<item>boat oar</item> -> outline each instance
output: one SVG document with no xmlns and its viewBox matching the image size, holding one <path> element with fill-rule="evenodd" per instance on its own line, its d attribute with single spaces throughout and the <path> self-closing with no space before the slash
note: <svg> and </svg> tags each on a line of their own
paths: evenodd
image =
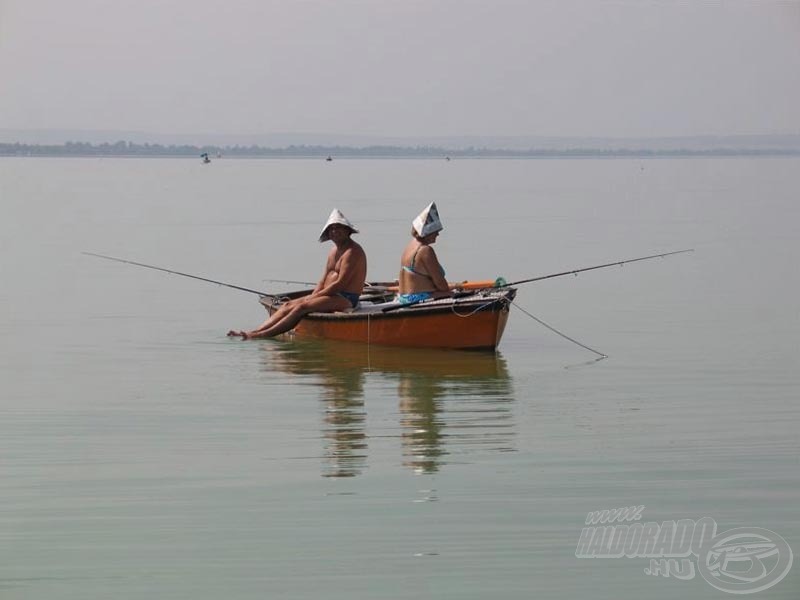
<svg viewBox="0 0 800 600">
<path fill-rule="evenodd" d="M 122 263 L 151 269 L 198 280 L 223 286 L 251 293 L 264 297 L 271 297 L 275 299 L 276 295 L 244 287 L 218 281 L 194 275 L 142 263 L 90 252 L 82 252 L 82 254 Z"/>
</svg>

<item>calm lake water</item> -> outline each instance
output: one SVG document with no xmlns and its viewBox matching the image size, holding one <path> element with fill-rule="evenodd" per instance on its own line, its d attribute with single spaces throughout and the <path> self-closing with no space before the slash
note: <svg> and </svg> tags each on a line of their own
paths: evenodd
<svg viewBox="0 0 800 600">
<path fill-rule="evenodd" d="M 769 528 L 800 553 L 800 279 L 798 275 L 800 158 L 649 160 L 249 160 L 23 159 L 0 159 L 0 390 L 0 597 L 7 599 L 503 598 L 728 598 L 698 575 L 689 580 L 645 574 L 649 558 L 576 558 L 577 545 L 588 512 L 642 504 L 644 521 L 714 518 L 721 531 L 741 527 Z M 282 340 L 247 342 L 225 338 L 228 328 L 254 326 L 265 317 L 255 295 L 82 255 L 83 251 L 104 253 L 258 289 L 282 291 L 297 287 L 271 279 L 316 281 L 328 247 L 315 241 L 330 210 L 338 206 L 360 229 L 373 281 L 395 277 L 413 216 L 435 199 L 446 228 L 435 247 L 452 280 L 530 277 L 688 247 L 696 252 L 535 283 L 519 289 L 518 306 L 610 358 L 604 360 L 558 336 L 515 308 L 497 355 L 387 349 L 373 346 Z M 783 580 L 757 597 L 795 599 L 800 596 L 800 560 Z"/>
</svg>

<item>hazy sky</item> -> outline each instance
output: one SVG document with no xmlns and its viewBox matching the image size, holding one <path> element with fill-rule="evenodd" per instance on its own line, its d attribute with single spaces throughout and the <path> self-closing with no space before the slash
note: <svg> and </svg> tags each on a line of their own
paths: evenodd
<svg viewBox="0 0 800 600">
<path fill-rule="evenodd" d="M 0 128 L 116 129 L 164 133 L 235 133 L 305 132 L 392 135 L 496 135 L 671 136 L 703 134 L 800 133 L 800 0 L 636 1 L 571 0 L 0 0 Z"/>
</svg>

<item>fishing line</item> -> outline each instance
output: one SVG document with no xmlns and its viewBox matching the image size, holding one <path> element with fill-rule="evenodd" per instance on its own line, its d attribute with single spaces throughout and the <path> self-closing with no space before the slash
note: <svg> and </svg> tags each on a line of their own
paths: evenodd
<svg viewBox="0 0 800 600">
<path fill-rule="evenodd" d="M 370 333 L 371 317 L 371 313 L 367 313 L 367 371 L 371 373 L 371 357 L 370 353 L 371 343 Z"/>
<path fill-rule="evenodd" d="M 457 312 L 455 302 L 451 305 L 451 309 L 452 313 L 459 317 L 466 318 L 470 317 L 475 314 L 482 310 L 486 307 L 494 303 L 497 299 L 492 299 L 487 302 L 478 306 L 473 310 L 467 313 L 461 313 Z"/>
<path fill-rule="evenodd" d="M 575 344 L 583 348 L 592 352 L 597 355 L 602 359 L 608 358 L 608 355 L 598 351 L 568 336 L 562 332 L 551 326 L 529 312 L 520 306 L 514 301 L 510 301 L 514 306 L 528 316 L 540 324 L 558 335 Z"/>
</svg>

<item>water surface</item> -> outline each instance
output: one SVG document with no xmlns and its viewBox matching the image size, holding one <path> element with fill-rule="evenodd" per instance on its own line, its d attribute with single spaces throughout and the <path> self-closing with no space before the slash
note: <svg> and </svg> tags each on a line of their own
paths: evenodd
<svg viewBox="0 0 800 600">
<path fill-rule="evenodd" d="M 746 526 L 771 528 L 800 552 L 800 505 L 798 242 L 800 163 L 797 159 L 555 160 L 336 160 L 265 160 L 53 159 L 0 160 L 0 336 L 0 448 L 3 497 L 0 507 L 0 588 L 3 598 L 440 598 L 719 598 L 721 594 L 698 577 L 690 581 L 644 575 L 645 559 L 577 559 L 575 548 L 588 511 L 644 504 L 646 520 L 714 517 L 722 530 Z M 446 228 L 435 247 L 452 280 L 528 277 L 693 246 L 695 253 L 550 280 L 520 289 L 519 306 L 610 357 L 602 362 L 514 309 L 498 355 L 392 349 L 299 340 L 242 341 L 225 338 L 227 329 L 255 325 L 264 317 L 255 295 L 88 257 L 82 251 L 100 252 L 272 292 L 294 287 L 267 279 L 316 280 L 328 248 L 315 241 L 328 212 L 336 205 L 360 228 L 372 279 L 394 278 L 413 216 L 436 200 Z M 794 599 L 800 591 L 797 567 L 762 597 Z"/>
</svg>

